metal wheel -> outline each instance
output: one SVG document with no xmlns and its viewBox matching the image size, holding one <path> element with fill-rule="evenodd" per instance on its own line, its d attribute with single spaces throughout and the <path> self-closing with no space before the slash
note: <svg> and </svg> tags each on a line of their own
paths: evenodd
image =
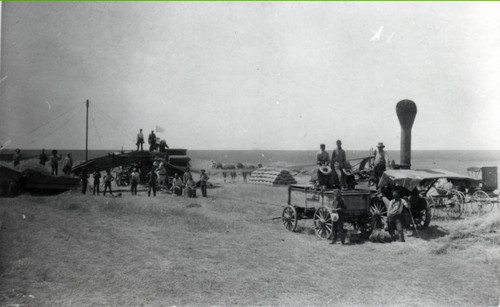
<svg viewBox="0 0 500 307">
<path fill-rule="evenodd" d="M 285 207 L 282 213 L 282 222 L 284 226 L 287 230 L 292 232 L 296 230 L 297 224 L 297 214 L 296 209 L 292 206 L 289 206 Z"/>
<path fill-rule="evenodd" d="M 415 223 L 418 229 L 422 229 L 428 227 L 432 217 L 432 213 L 431 209 L 428 205 L 425 209 L 419 212 L 411 213 L 413 214 Z"/>
<path fill-rule="evenodd" d="M 325 239 L 329 239 L 332 233 L 333 224 L 332 222 L 331 215 L 328 209 L 323 207 L 316 209 L 313 219 L 314 221 L 314 230 L 316 235 L 320 238 Z"/>
<path fill-rule="evenodd" d="M 491 212 L 493 208 L 493 204 L 490 199 L 489 195 L 485 192 L 481 190 L 478 190 L 473 193 L 471 200 L 476 206 L 477 210 L 478 213 L 482 214 Z"/>
<path fill-rule="evenodd" d="M 370 221 L 374 214 L 379 214 L 383 223 L 384 227 L 387 225 L 387 210 L 386 206 L 382 200 L 378 198 L 373 198 L 371 202 L 370 209 Z"/>
<path fill-rule="evenodd" d="M 446 212 L 449 218 L 458 219 L 462 214 L 464 210 L 465 206 L 465 197 L 463 193 L 457 190 L 451 190 L 446 201 Z"/>
</svg>

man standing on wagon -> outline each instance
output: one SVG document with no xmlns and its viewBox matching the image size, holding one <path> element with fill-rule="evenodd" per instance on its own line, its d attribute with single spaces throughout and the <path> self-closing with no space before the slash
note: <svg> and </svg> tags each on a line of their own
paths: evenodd
<svg viewBox="0 0 500 307">
<path fill-rule="evenodd" d="M 346 163 L 346 156 L 345 152 L 342 148 L 342 144 L 341 140 L 337 140 L 336 143 L 337 144 L 337 148 L 332 152 L 332 156 L 331 165 L 332 165 L 334 170 L 337 175 L 339 186 L 342 190 L 346 190 L 346 183 L 345 176 L 343 172 L 343 168 L 345 167 Z"/>
<path fill-rule="evenodd" d="M 384 151 L 384 144 L 380 141 L 377 146 L 377 150 L 374 151 L 374 168 L 375 182 L 377 189 L 378 187 L 378 183 L 383 174 L 387 168 L 390 165 L 388 153 Z"/>
<path fill-rule="evenodd" d="M 141 151 L 143 151 L 144 137 L 143 132 L 142 134 L 142 129 L 140 129 L 139 133 L 137 135 L 137 144 L 136 142 L 137 147 L 137 151 L 139 151 L 139 147 L 140 145 Z"/>
</svg>

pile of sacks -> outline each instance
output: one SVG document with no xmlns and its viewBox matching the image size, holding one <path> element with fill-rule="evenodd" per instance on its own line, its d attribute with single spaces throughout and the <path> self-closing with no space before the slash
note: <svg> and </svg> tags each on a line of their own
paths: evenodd
<svg viewBox="0 0 500 307">
<path fill-rule="evenodd" d="M 292 176 L 288 170 L 280 169 L 259 169 L 254 171 L 253 171 L 249 179 L 249 182 L 254 184 L 271 185 L 283 185 L 296 184 L 297 182 L 293 176 Z"/>
</svg>

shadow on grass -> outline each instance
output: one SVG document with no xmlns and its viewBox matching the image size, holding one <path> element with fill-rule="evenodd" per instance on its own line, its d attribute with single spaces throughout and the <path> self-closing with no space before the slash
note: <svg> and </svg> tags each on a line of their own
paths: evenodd
<svg viewBox="0 0 500 307">
<path fill-rule="evenodd" d="M 432 225 L 425 229 L 419 231 L 420 238 L 424 240 L 428 241 L 443 237 L 449 234 L 449 232 L 436 225 Z"/>
</svg>

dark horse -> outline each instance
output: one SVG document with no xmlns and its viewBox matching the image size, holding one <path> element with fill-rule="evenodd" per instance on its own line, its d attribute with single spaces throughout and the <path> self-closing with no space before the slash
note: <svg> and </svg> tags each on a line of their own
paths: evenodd
<svg viewBox="0 0 500 307">
<path fill-rule="evenodd" d="M 225 164 L 218 162 L 219 163 L 213 162 L 212 168 L 226 170 L 234 170 L 229 172 L 231 177 L 232 182 L 234 182 L 236 178 L 237 175 L 235 170 L 238 168 L 233 164 Z M 224 182 L 226 182 L 227 172 L 224 172 L 223 170 L 222 174 L 224 179 Z"/>
</svg>

